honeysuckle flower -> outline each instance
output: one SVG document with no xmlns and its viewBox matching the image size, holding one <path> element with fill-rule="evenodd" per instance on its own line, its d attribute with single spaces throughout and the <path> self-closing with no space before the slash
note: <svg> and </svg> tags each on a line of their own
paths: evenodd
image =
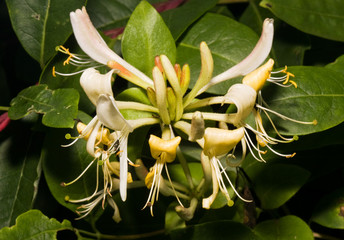
<svg viewBox="0 0 344 240">
<path fill-rule="evenodd" d="M 79 179 L 82 175 L 92 164 L 96 160 L 101 161 L 104 181 L 103 198 L 105 201 L 106 195 L 112 190 L 112 174 L 120 175 L 120 180 L 119 189 L 122 200 L 126 201 L 126 191 L 128 179 L 128 161 L 130 162 L 127 156 L 127 144 L 129 133 L 133 131 L 134 127 L 139 127 L 146 124 L 153 124 L 157 122 L 155 119 L 142 120 L 142 122 L 132 121 L 133 126 L 123 117 L 118 108 L 112 92 L 112 83 L 113 79 L 112 75 L 115 70 L 111 70 L 106 74 L 101 74 L 93 68 L 89 68 L 83 72 L 80 79 L 80 83 L 86 94 L 92 103 L 96 105 L 96 110 L 97 114 L 87 125 L 77 124 L 79 135 L 69 146 L 74 143 L 77 139 L 82 138 L 87 139 L 86 150 L 94 159 L 81 175 L 75 181 Z M 119 155 L 120 167 L 120 171 L 116 171 L 111 167 L 113 163 L 109 161 L 110 157 L 115 154 Z M 85 199 L 77 200 L 68 200 L 71 202 L 80 202 L 92 199 L 96 194 L 98 187 L 98 181 L 95 193 Z M 111 134 L 109 128 L 113 131 Z M 138 104 L 134 104 L 136 107 Z"/>
<path fill-rule="evenodd" d="M 174 161 L 176 157 L 177 148 L 182 138 L 178 136 L 171 139 L 167 140 L 162 139 L 154 135 L 150 135 L 149 142 L 150 149 L 152 157 L 156 160 L 156 162 L 147 175 L 145 179 L 145 183 L 147 187 L 150 191 L 147 202 L 143 208 L 150 206 L 151 215 L 153 216 L 153 207 L 154 203 L 158 200 L 159 192 L 160 188 L 163 183 L 161 174 L 164 167 L 165 167 L 166 173 L 169 180 L 172 188 L 173 188 L 173 185 L 169 176 L 169 175 L 166 163 L 170 163 Z M 176 194 L 177 199 L 182 206 L 182 204 Z M 175 192 L 174 188 L 173 191 Z"/>
<path fill-rule="evenodd" d="M 153 86 L 153 81 L 143 73 L 125 61 L 109 48 L 93 25 L 86 11 L 85 7 L 82 8 L 70 13 L 70 18 L 74 35 L 80 47 L 88 56 L 77 55 L 79 54 L 70 53 L 68 49 L 61 46 L 56 49 L 70 56 L 68 58 L 64 63 L 65 64 L 71 63 L 72 65 L 82 66 L 86 68 L 92 66 L 100 66 L 104 65 L 109 67 L 111 69 L 115 69 L 118 75 L 145 89 Z M 57 74 L 64 75 L 71 75 L 57 72 L 53 68 L 53 75 Z M 84 71 L 84 70 L 77 72 L 78 73 Z"/>
<path fill-rule="evenodd" d="M 203 208 L 209 209 L 211 205 L 215 199 L 219 188 L 226 198 L 230 207 L 235 203 L 231 199 L 227 190 L 226 185 L 223 179 L 223 175 L 224 176 L 238 197 L 244 201 L 251 201 L 242 198 L 238 192 L 236 191 L 235 187 L 230 180 L 226 172 L 226 168 L 220 162 L 219 158 L 229 153 L 241 140 L 244 136 L 244 129 L 243 127 L 233 130 L 228 130 L 216 128 L 206 128 L 204 136 L 204 145 L 202 154 L 208 157 L 210 163 L 212 175 L 213 188 L 213 192 L 208 198 L 204 198 L 202 202 Z"/>
<path fill-rule="evenodd" d="M 263 21 L 262 33 L 259 40 L 251 53 L 243 60 L 241 62 L 222 73 L 212 78 L 209 83 L 204 86 L 198 91 L 197 95 L 202 93 L 212 86 L 226 80 L 240 76 L 246 75 L 254 70 L 261 65 L 268 56 L 271 50 L 273 40 L 274 30 L 273 24 L 274 20 L 268 18 Z"/>
</svg>

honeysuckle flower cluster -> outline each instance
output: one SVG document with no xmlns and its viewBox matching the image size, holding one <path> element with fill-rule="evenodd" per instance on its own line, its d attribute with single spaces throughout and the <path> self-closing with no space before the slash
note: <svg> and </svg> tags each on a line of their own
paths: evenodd
<svg viewBox="0 0 344 240">
<path fill-rule="evenodd" d="M 305 124 L 316 124 L 316 122 L 302 122 L 289 118 L 269 109 L 263 99 L 261 91 L 266 81 L 285 87 L 298 86 L 290 77 L 294 76 L 285 69 L 273 73 L 274 60 L 270 59 L 260 67 L 267 58 L 271 49 L 273 38 L 273 19 L 264 20 L 261 37 L 252 52 L 244 60 L 217 76 L 213 76 L 214 63 L 211 52 L 205 42 L 200 42 L 201 72 L 193 87 L 189 91 L 190 69 L 187 64 L 182 67 L 177 64 L 173 65 L 165 55 L 155 57 L 155 66 L 152 70 L 152 79 L 125 61 L 109 48 L 92 24 L 84 7 L 70 14 L 74 35 L 79 45 L 86 55 L 71 54 L 68 49 L 61 46 L 56 48 L 69 56 L 64 63 L 85 67 L 80 72 L 72 73 L 57 72 L 53 67 L 53 75 L 68 76 L 82 72 L 80 83 L 88 98 L 96 107 L 96 115 L 88 124 L 78 123 L 77 128 L 79 135 L 69 146 L 81 138 L 87 141 L 86 150 L 94 159 L 78 178 L 63 186 L 71 184 L 79 179 L 93 163 L 97 161 L 97 170 L 101 166 L 104 180 L 103 189 L 99 190 L 99 175 L 94 193 L 86 198 L 76 200 L 66 197 L 67 201 L 83 204 L 79 213 L 86 217 L 101 200 L 104 208 L 105 199 L 115 209 L 115 221 L 120 221 L 118 208 L 112 197 L 113 192 L 119 190 L 122 201 L 127 199 L 127 188 L 140 181 L 149 189 L 148 198 L 143 208 L 149 206 L 152 216 L 154 203 L 158 200 L 159 193 L 167 196 L 174 195 L 179 203 L 175 210 L 185 219 L 191 219 L 200 199 L 204 208 L 209 209 L 220 191 L 226 198 L 229 206 L 235 204 L 227 189 L 228 184 L 233 190 L 236 196 L 244 201 L 249 202 L 253 199 L 243 199 L 227 174 L 227 166 L 220 160 L 224 157 L 233 157 L 237 145 L 241 145 L 242 151 L 241 160 L 231 166 L 238 166 L 245 157 L 248 148 L 251 154 L 259 161 L 264 161 L 263 154 L 268 150 L 285 157 L 291 157 L 295 154 L 282 154 L 275 151 L 270 145 L 291 142 L 296 138 L 284 138 L 277 129 L 268 114 L 275 114 L 283 119 Z M 155 162 L 148 171 L 141 159 L 129 160 L 127 147 L 129 134 L 141 126 L 160 125 L 161 135 L 150 135 L 148 142 L 152 158 Z M 194 186 L 188 165 L 179 146 L 182 142 L 181 136 L 176 136 L 176 129 L 187 135 L 189 141 L 197 143 L 203 151 L 200 157 L 204 172 L 204 180 L 198 186 Z M 117 101 L 114 97 L 112 90 L 115 74 L 146 90 L 151 105 L 128 101 Z M 224 96 L 201 98 L 200 95 L 212 86 L 237 76 L 243 76 L 242 83 L 232 85 Z M 177 159 L 182 166 L 189 185 L 188 187 L 172 180 L 167 167 Z M 234 104 L 237 108 L 235 113 L 217 113 L 200 111 L 204 107 L 216 104 L 227 105 Z M 151 117 L 126 120 L 120 112 L 124 109 L 132 109 L 151 113 Z M 277 137 L 271 136 L 265 131 L 261 115 L 263 111 L 276 132 Z M 138 179 L 134 181 L 128 169 L 128 164 L 133 165 Z M 107 66 L 109 70 L 106 74 L 101 74 L 95 69 L 100 66 Z M 251 126 L 245 121 L 252 113 L 254 117 L 256 126 Z M 205 125 L 205 120 L 215 122 L 211 127 Z M 213 188 L 210 196 L 207 190 L 208 185 Z M 250 134 L 256 135 L 256 140 L 251 139 Z"/>
</svg>

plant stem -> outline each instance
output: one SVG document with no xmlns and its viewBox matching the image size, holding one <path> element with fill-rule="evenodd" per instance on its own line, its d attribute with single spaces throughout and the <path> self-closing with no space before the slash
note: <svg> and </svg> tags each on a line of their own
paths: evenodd
<svg viewBox="0 0 344 240">
<path fill-rule="evenodd" d="M 138 234 L 128 235 L 111 235 L 99 233 L 94 233 L 79 229 L 74 229 L 78 232 L 85 235 L 97 238 L 98 239 L 107 239 L 124 240 L 139 239 L 155 236 L 161 235 L 165 233 L 165 230 L 163 229 L 151 232 Z"/>
<path fill-rule="evenodd" d="M 192 179 L 190 170 L 186 160 L 183 154 L 180 149 L 180 147 L 178 147 L 177 150 L 177 155 L 179 162 L 180 162 L 189 185 L 192 190 L 194 189 L 194 185 Z"/>
<path fill-rule="evenodd" d="M 0 107 L 0 111 L 8 111 L 9 109 L 9 107 L 1 106 Z"/>
</svg>

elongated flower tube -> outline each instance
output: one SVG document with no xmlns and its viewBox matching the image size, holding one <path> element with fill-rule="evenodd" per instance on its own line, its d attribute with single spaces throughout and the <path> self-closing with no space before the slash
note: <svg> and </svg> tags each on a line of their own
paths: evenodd
<svg viewBox="0 0 344 240">
<path fill-rule="evenodd" d="M 162 179 L 161 174 L 164 166 L 172 188 L 174 187 L 172 183 L 168 171 L 166 163 L 170 163 L 174 161 L 176 157 L 177 148 L 181 141 L 181 137 L 177 136 L 169 140 L 165 140 L 158 137 L 154 135 L 150 135 L 149 142 L 150 149 L 152 157 L 156 159 L 156 163 L 151 169 L 151 170 L 147 175 L 145 181 L 146 186 L 150 189 L 150 191 L 147 202 L 143 208 L 150 206 L 151 215 L 153 216 L 153 207 L 154 203 L 158 200 L 159 191 L 161 184 Z M 174 189 L 173 189 L 178 201 L 182 205 L 178 198 L 178 197 Z"/>
<path fill-rule="evenodd" d="M 121 149 L 120 158 L 120 194 L 123 201 L 125 201 L 127 196 L 126 191 L 127 187 L 128 165 L 127 161 L 129 160 L 127 156 L 127 145 L 129 133 L 133 131 L 132 127 L 124 118 L 117 107 L 115 101 L 113 97 L 105 94 L 101 94 L 97 101 L 97 105 L 96 109 L 99 120 L 107 127 L 114 130 L 119 132 L 120 135 L 119 140 L 119 148 Z"/>
<path fill-rule="evenodd" d="M 259 40 L 251 53 L 243 60 L 239 63 L 222 73 L 212 78 L 209 83 L 202 88 L 197 94 L 198 95 L 202 93 L 212 86 L 219 83 L 229 79 L 235 78 L 235 77 L 247 75 L 249 73 L 259 67 L 268 56 L 271 50 L 273 39 L 274 32 L 273 23 L 273 19 L 266 18 L 263 23 L 262 32 Z"/>
<path fill-rule="evenodd" d="M 70 19 L 75 37 L 80 47 L 88 56 L 99 64 L 108 66 L 109 68 L 118 70 L 118 75 L 145 89 L 148 87 L 153 87 L 153 81 L 143 73 L 128 63 L 109 48 L 93 25 L 86 11 L 85 7 L 82 8 L 70 13 Z M 64 47 L 60 46 L 58 50 L 70 56 L 67 59 L 64 64 L 68 64 L 70 62 L 75 65 L 82 66 L 88 66 L 92 65 L 91 61 L 86 57 L 71 53 Z M 69 75 L 71 74 L 64 74 L 53 71 L 53 74 Z"/>
<path fill-rule="evenodd" d="M 213 194 L 207 198 L 203 199 L 202 206 L 207 209 L 210 207 L 215 198 L 219 188 L 228 200 L 228 205 L 231 206 L 234 204 L 230 197 L 224 181 L 222 175 L 223 174 L 238 197 L 244 201 L 249 201 L 242 198 L 238 192 L 236 191 L 235 187 L 230 180 L 226 172 L 226 170 L 220 162 L 219 157 L 223 156 L 233 149 L 241 140 L 244 136 L 244 128 L 243 127 L 233 130 L 228 130 L 216 128 L 206 128 L 204 136 L 204 145 L 203 152 L 210 160 L 212 170 L 213 186 Z"/>
</svg>

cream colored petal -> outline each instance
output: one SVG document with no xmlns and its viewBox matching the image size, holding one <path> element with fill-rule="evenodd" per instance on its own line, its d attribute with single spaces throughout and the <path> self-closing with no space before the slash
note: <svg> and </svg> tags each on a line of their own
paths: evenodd
<svg viewBox="0 0 344 240">
<path fill-rule="evenodd" d="M 234 148 L 241 140 L 244 136 L 244 128 L 242 127 L 234 130 L 229 130 L 214 128 L 206 128 L 204 136 L 204 154 L 208 156 L 210 158 L 224 155 Z"/>
<path fill-rule="evenodd" d="M 226 102 L 233 102 L 236 106 L 237 109 L 237 113 L 234 113 L 230 115 L 234 117 L 233 118 L 231 123 L 237 127 L 239 127 L 243 126 L 246 119 L 250 114 L 256 102 L 257 92 L 251 87 L 247 85 L 241 84 L 233 84 L 229 89 L 225 97 L 227 99 Z"/>
<path fill-rule="evenodd" d="M 109 71 L 107 74 L 100 74 L 99 71 L 98 71 L 93 68 L 90 68 L 85 70 L 81 76 L 80 80 L 80 84 L 81 86 L 92 103 L 95 105 L 100 95 L 100 94 L 104 94 L 108 95 L 113 96 L 111 80 L 112 80 L 112 75 L 114 72 L 114 70 Z"/>
<path fill-rule="evenodd" d="M 100 121 L 107 127 L 113 130 L 120 131 L 125 131 L 132 132 L 133 130 L 132 126 L 130 125 L 120 112 L 115 102 L 115 99 L 111 96 L 103 94 L 101 94 L 98 99 L 97 101 L 96 108 L 97 115 Z"/>
</svg>

